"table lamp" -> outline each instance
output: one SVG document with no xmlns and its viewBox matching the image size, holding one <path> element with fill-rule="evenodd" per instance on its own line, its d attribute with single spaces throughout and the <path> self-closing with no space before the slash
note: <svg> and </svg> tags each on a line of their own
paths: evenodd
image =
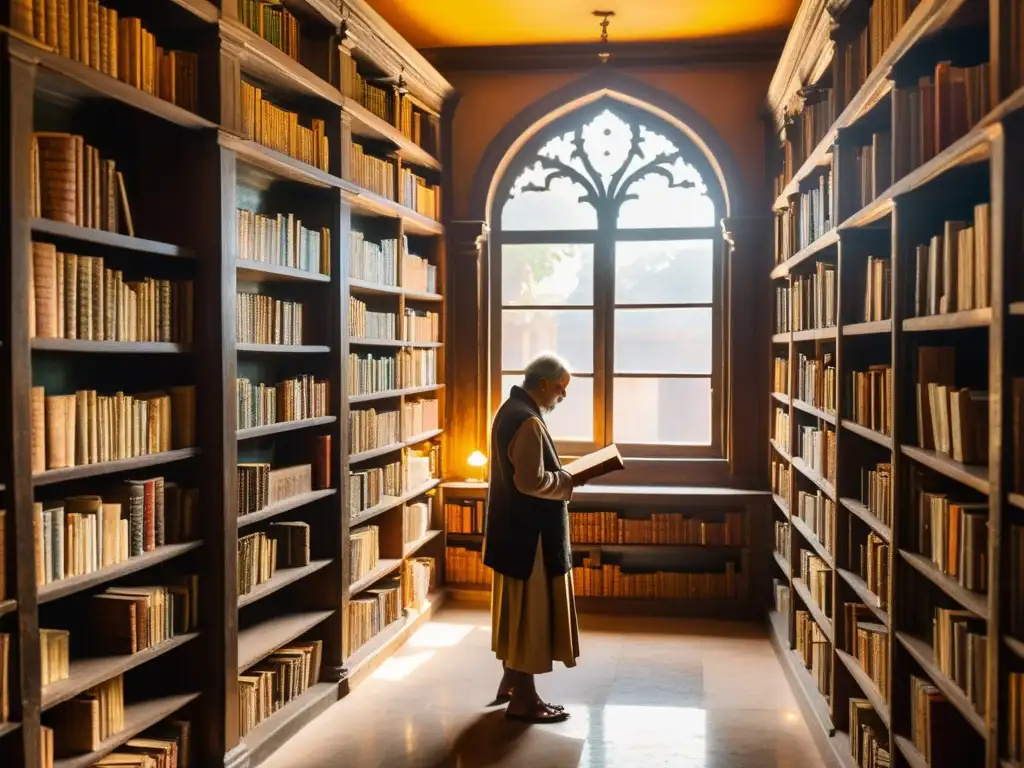
<svg viewBox="0 0 1024 768">
<path fill-rule="evenodd" d="M 467 459 L 467 463 L 471 468 L 472 475 L 467 478 L 467 482 L 486 483 L 485 469 L 487 462 L 487 458 L 480 450 L 474 450 Z"/>
</svg>

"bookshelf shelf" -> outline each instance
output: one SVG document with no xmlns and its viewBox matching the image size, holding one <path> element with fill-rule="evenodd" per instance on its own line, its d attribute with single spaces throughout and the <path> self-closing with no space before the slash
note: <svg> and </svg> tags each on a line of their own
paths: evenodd
<svg viewBox="0 0 1024 768">
<path fill-rule="evenodd" d="M 890 714 L 888 704 L 874 682 L 863 669 L 857 659 L 844 651 L 837 649 L 836 654 L 870 702 L 886 727 L 890 728 Z"/>
<path fill-rule="evenodd" d="M 831 738 L 836 733 L 829 707 L 829 703 L 817 688 L 809 670 L 804 666 L 804 662 L 797 651 L 793 649 L 788 651 L 784 655 L 791 669 L 791 675 L 803 692 L 805 699 L 810 705 L 816 720 L 827 735 Z"/>
<path fill-rule="evenodd" d="M 903 330 L 909 332 L 943 331 L 986 327 L 990 325 L 992 314 L 991 308 L 979 309 L 920 317 L 910 318 L 903 321 Z"/>
<path fill-rule="evenodd" d="M 383 392 L 354 395 L 349 396 L 349 403 L 358 403 L 369 402 L 377 400 L 389 399 L 438 391 L 444 388 L 445 384 L 437 384 L 419 387 L 391 390 Z"/>
<path fill-rule="evenodd" d="M 858 575 L 846 569 L 839 568 L 835 571 L 855 593 L 862 603 L 868 607 L 880 622 L 886 626 L 891 626 L 888 612 L 880 607 L 879 596 L 870 590 L 864 580 Z"/>
<path fill-rule="evenodd" d="M 839 501 L 842 506 L 865 523 L 882 538 L 887 542 L 892 542 L 892 533 L 891 528 L 878 519 L 864 504 L 857 500 L 845 497 L 841 497 Z"/>
<path fill-rule="evenodd" d="M 266 520 L 289 511 L 308 505 L 337 494 L 337 489 L 318 490 L 296 495 L 267 506 L 257 512 L 237 517 L 237 526 L 241 528 Z"/>
<path fill-rule="evenodd" d="M 402 559 L 381 559 L 376 567 L 369 573 L 349 585 L 349 595 L 353 596 L 366 589 L 382 579 L 390 575 L 399 569 L 402 563 Z"/>
<path fill-rule="evenodd" d="M 411 164 L 433 170 L 440 170 L 440 163 L 425 150 L 408 139 L 396 128 L 378 117 L 357 102 L 347 98 L 344 106 L 345 112 L 352 117 L 354 134 L 389 142 L 397 148 L 396 155 Z"/>
<path fill-rule="evenodd" d="M 880 197 L 870 203 L 841 223 L 836 229 L 841 233 L 851 230 L 871 227 L 892 214 L 893 208 L 893 201 L 884 197 Z"/>
<path fill-rule="evenodd" d="M 190 345 L 165 342 L 133 342 L 99 341 L 75 339 L 66 339 L 36 338 L 31 340 L 31 348 L 35 351 L 64 352 L 71 353 L 140 354 L 189 354 L 193 351 Z"/>
<path fill-rule="evenodd" d="M 362 188 L 347 183 L 345 190 L 346 198 L 351 204 L 354 210 L 365 215 L 401 219 L 404 225 L 406 233 L 418 235 L 439 235 L 444 233 L 444 226 L 439 222 L 422 215 L 411 209 L 397 202 L 381 196 Z"/>
<path fill-rule="evenodd" d="M 964 587 L 955 579 L 941 572 L 929 559 L 917 554 L 900 549 L 900 556 L 917 571 L 959 604 L 984 619 L 988 619 L 989 615 L 988 604 L 986 595 L 973 592 Z"/>
<path fill-rule="evenodd" d="M 901 445 L 902 453 L 917 462 L 943 475 L 985 494 L 989 493 L 988 467 L 984 466 L 965 465 L 935 451 L 922 449 L 915 446 Z"/>
<path fill-rule="evenodd" d="M 349 277 L 349 290 L 352 295 L 369 295 L 373 296 L 380 295 L 404 295 L 405 291 L 400 287 L 380 284 Z"/>
<path fill-rule="evenodd" d="M 838 232 L 835 228 L 820 236 L 813 242 L 773 269 L 770 276 L 774 279 L 782 277 L 788 274 L 803 263 L 816 257 L 827 249 L 834 247 L 838 244 Z"/>
<path fill-rule="evenodd" d="M 849 734 L 844 731 L 837 729 L 829 742 L 833 754 L 837 759 L 842 768 L 859 768 L 852 755 L 850 747 L 850 739 Z"/>
<path fill-rule="evenodd" d="M 836 499 L 834 486 L 813 469 L 800 457 L 795 456 L 791 458 L 792 466 L 818 487 L 831 499 L 835 501 Z"/>
<path fill-rule="evenodd" d="M 168 561 L 199 548 L 204 544 L 201 540 L 186 543 L 165 545 L 112 566 L 99 569 L 93 572 L 40 585 L 38 589 L 38 602 L 42 604 L 56 600 Z"/>
<path fill-rule="evenodd" d="M 773 549 L 773 554 L 775 561 L 781 570 L 788 576 L 790 572 L 790 565 L 783 555 L 776 550 Z"/>
<path fill-rule="evenodd" d="M 0 602 L 0 616 L 15 612 L 17 609 L 17 601 L 14 599 L 7 599 Z"/>
<path fill-rule="evenodd" d="M 294 640 L 335 614 L 334 610 L 282 614 L 240 630 L 238 634 L 238 668 L 240 673 L 262 660 L 284 645 Z"/>
<path fill-rule="evenodd" d="M 259 354 L 282 354 L 286 355 L 309 354 L 330 354 L 331 348 L 327 345 L 300 345 L 266 344 L 239 343 L 234 346 L 238 353 Z"/>
<path fill-rule="evenodd" d="M 881 321 L 865 322 L 842 325 L 842 336 L 854 336 L 884 334 L 891 334 L 892 330 L 892 320 L 883 320 Z"/>
<path fill-rule="evenodd" d="M 185 259 L 194 259 L 195 255 L 192 250 L 167 243 L 90 228 L 47 219 L 34 218 L 29 221 L 33 235 L 43 235 L 38 239 L 78 244 L 87 243 L 105 250 L 125 251 L 154 256 Z"/>
<path fill-rule="evenodd" d="M 431 440 L 443 434 L 444 430 L 439 428 L 437 429 L 429 430 L 411 436 L 403 442 L 408 447 L 410 447 Z"/>
<path fill-rule="evenodd" d="M 1024 661 L 1024 642 L 1018 639 L 1008 635 L 1004 635 L 1004 641 L 1009 649 L 1020 659 Z"/>
<path fill-rule="evenodd" d="M 897 734 L 894 738 L 897 747 L 904 757 L 911 768 L 930 768 L 927 761 L 910 740 Z"/>
<path fill-rule="evenodd" d="M 835 561 L 833 556 L 823 545 L 815 534 L 800 517 L 794 515 L 790 517 L 790 523 L 803 537 L 811 546 L 819 556 L 828 564 L 830 568 L 835 568 Z"/>
<path fill-rule="evenodd" d="M 332 424 L 337 421 L 337 417 L 333 416 L 318 417 L 281 422 L 268 425 L 237 430 L 236 434 L 237 440 L 247 440 L 287 432 Z"/>
<path fill-rule="evenodd" d="M 388 347 L 395 347 L 399 348 L 408 346 L 407 342 L 395 339 L 379 339 L 369 338 L 351 337 L 349 340 L 350 346 L 365 346 Z"/>
<path fill-rule="evenodd" d="M 436 479 L 398 497 L 387 497 L 375 506 L 362 511 L 357 515 L 352 516 L 349 524 L 350 528 L 361 525 L 378 516 L 431 491 L 441 483 Z"/>
<path fill-rule="evenodd" d="M 794 342 L 817 341 L 835 339 L 837 335 L 837 331 L 836 327 L 821 328 L 792 332 L 792 339 Z"/>
<path fill-rule="evenodd" d="M 368 450 L 350 454 L 349 461 L 350 465 L 359 463 L 401 450 L 405 445 L 404 441 Z"/>
<path fill-rule="evenodd" d="M 202 21 L 208 23 L 216 23 L 218 16 L 218 12 L 216 6 L 206 0 L 169 0 L 175 5 L 187 11 Z"/>
<path fill-rule="evenodd" d="M 414 300 L 420 302 L 443 302 L 444 297 L 438 294 L 427 292 L 411 290 L 402 290 L 407 299 Z"/>
<path fill-rule="evenodd" d="M 1014 493 L 1010 493 L 1008 496 L 1008 502 L 1013 506 L 1019 509 L 1024 509 L 1024 494 Z"/>
<path fill-rule="evenodd" d="M 792 582 L 794 590 L 798 594 L 808 610 L 827 638 L 834 646 L 834 634 L 833 623 L 813 598 L 809 590 L 801 578 L 794 578 Z"/>
<path fill-rule="evenodd" d="M 1012 302 L 1009 306 L 1009 314 L 1016 316 L 1020 316 L 1024 315 L 1024 301 L 1020 301 L 1016 302 Z"/>
<path fill-rule="evenodd" d="M 306 566 L 279 568 L 269 580 L 254 587 L 252 591 L 238 598 L 238 607 L 242 608 L 258 601 L 330 565 L 333 561 L 329 559 L 312 560 Z"/>
<path fill-rule="evenodd" d="M 125 705 L 124 714 L 125 728 L 101 743 L 100 748 L 92 752 L 72 757 L 54 760 L 54 768 L 87 768 L 150 726 L 154 725 L 198 698 L 200 693 L 190 693 L 157 698 L 138 703 Z"/>
<path fill-rule="evenodd" d="M 48 485 L 87 478 L 132 471 L 181 461 L 199 455 L 199 448 L 185 448 L 121 460 L 50 470 L 32 476 L 33 485 L 38 486 Z"/>
<path fill-rule="evenodd" d="M 80 659 L 72 659 L 69 668 L 69 677 L 44 688 L 41 707 L 44 711 L 66 701 L 98 684 L 164 655 L 188 643 L 199 636 L 199 632 L 191 632 L 171 638 L 157 645 L 133 654 L 128 654 Z"/>
<path fill-rule="evenodd" d="M 435 539 L 444 532 L 441 530 L 432 530 L 427 532 L 424 536 L 414 541 L 403 544 L 403 558 L 407 558 L 413 555 L 424 546 Z"/>
<path fill-rule="evenodd" d="M 338 177 L 320 170 L 313 166 L 254 142 L 220 131 L 219 142 L 222 147 L 234 152 L 238 160 L 280 179 L 297 182 L 319 188 L 355 191 L 355 186 Z"/>
<path fill-rule="evenodd" d="M 56 53 L 17 41 L 12 41 L 12 48 L 21 49 L 38 63 L 36 86 L 38 92 L 60 99 L 72 99 L 82 101 L 102 99 L 113 99 L 130 108 L 144 112 L 181 127 L 192 130 L 217 128 L 216 124 L 192 112 L 93 68 Z"/>
<path fill-rule="evenodd" d="M 793 398 L 792 403 L 793 407 L 803 412 L 813 416 L 834 426 L 837 422 L 836 416 L 813 406 L 799 399 Z"/>
<path fill-rule="evenodd" d="M 779 455 L 781 457 L 787 461 L 792 461 L 792 458 L 788 451 L 785 450 L 775 439 L 770 440 L 770 444 Z"/>
<path fill-rule="evenodd" d="M 785 498 L 778 494 L 773 494 L 772 498 L 777 507 L 789 518 L 790 512 L 788 503 Z"/>
<path fill-rule="evenodd" d="M 964 718 L 978 733 L 983 735 L 985 731 L 985 719 L 972 706 L 967 696 L 954 681 L 942 672 L 932 659 L 933 649 L 926 643 L 904 632 L 897 632 L 897 639 L 943 694 L 957 709 Z"/>
<path fill-rule="evenodd" d="M 772 336 L 772 340 L 773 344 L 788 344 L 791 340 L 791 332 L 785 332 L 783 333 L 777 333 Z"/>
<path fill-rule="evenodd" d="M 310 719 L 318 715 L 339 698 L 339 687 L 337 683 L 327 682 L 318 682 L 290 701 L 252 729 L 241 738 L 241 744 L 245 746 L 256 762 L 271 749 L 274 742 L 283 740 L 299 730 Z"/>
<path fill-rule="evenodd" d="M 893 442 L 891 437 L 880 432 L 863 426 L 853 421 L 846 419 L 842 419 L 842 427 L 847 430 L 879 445 L 890 450 L 893 448 Z"/>
<path fill-rule="evenodd" d="M 303 281 L 317 283 L 331 283 L 331 276 L 305 270 L 245 259 L 237 259 L 236 268 L 239 276 L 251 282 Z"/>
<path fill-rule="evenodd" d="M 784 393 L 776 392 L 772 392 L 771 395 L 775 400 L 782 404 L 786 405 L 790 405 L 790 397 Z"/>
<path fill-rule="evenodd" d="M 284 93 L 293 98 L 319 99 L 340 108 L 345 103 L 340 91 L 304 66 L 236 20 L 222 17 L 219 21 L 219 28 L 223 39 L 228 43 L 228 47 L 240 63 L 243 73 L 249 74 L 271 86 L 275 91 Z"/>
<path fill-rule="evenodd" d="M 10 722 L 0 723 L 0 739 L 17 731 L 21 728 L 21 723 L 18 721 L 8 721 Z"/>
</svg>

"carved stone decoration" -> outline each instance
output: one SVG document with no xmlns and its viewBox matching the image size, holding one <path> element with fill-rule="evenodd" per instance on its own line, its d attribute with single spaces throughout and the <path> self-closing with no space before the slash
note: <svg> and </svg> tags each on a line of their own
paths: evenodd
<svg viewBox="0 0 1024 768">
<path fill-rule="evenodd" d="M 663 135 L 650 129 L 641 122 L 627 122 L 609 110 L 603 110 L 589 119 L 551 138 L 540 148 L 532 162 L 528 162 L 511 186 L 508 199 L 514 199 L 523 193 L 552 191 L 552 183 L 560 179 L 567 180 L 579 194 L 577 201 L 593 206 L 599 218 L 608 217 L 614 220 L 623 204 L 640 198 L 636 191 L 638 182 L 653 176 L 665 179 L 667 189 L 694 189 L 702 195 L 707 189 L 696 169 L 685 160 L 679 148 Z"/>
</svg>

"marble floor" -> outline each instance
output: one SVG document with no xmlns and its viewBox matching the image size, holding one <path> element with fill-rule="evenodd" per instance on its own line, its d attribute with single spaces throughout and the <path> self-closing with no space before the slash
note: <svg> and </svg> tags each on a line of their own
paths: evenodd
<svg viewBox="0 0 1024 768">
<path fill-rule="evenodd" d="M 581 656 L 575 669 L 560 668 L 538 680 L 538 691 L 547 700 L 564 704 L 573 716 L 563 724 L 532 727 L 504 720 L 501 708 L 487 708 L 500 677 L 500 665 L 489 651 L 489 619 L 485 610 L 447 606 L 349 696 L 332 706 L 263 764 L 261 768 L 643 768 L 819 768 L 824 765 L 763 629 L 734 622 L 582 616 Z"/>
</svg>

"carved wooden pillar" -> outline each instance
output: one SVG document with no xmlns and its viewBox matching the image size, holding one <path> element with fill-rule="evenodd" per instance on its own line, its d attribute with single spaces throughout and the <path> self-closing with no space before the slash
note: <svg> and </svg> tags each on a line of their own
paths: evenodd
<svg viewBox="0 0 1024 768">
<path fill-rule="evenodd" d="M 448 371 L 449 384 L 447 395 L 450 431 L 448 438 L 448 469 L 453 479 L 465 478 L 471 470 L 465 460 L 475 450 L 487 451 L 487 438 L 490 418 L 489 321 L 490 316 L 487 224 L 482 221 L 452 221 L 448 226 Z"/>
<path fill-rule="evenodd" d="M 770 366 L 770 295 L 766 278 L 771 267 L 771 217 L 732 217 L 721 220 L 726 246 L 724 272 L 726 305 L 723 312 L 728 319 L 725 340 L 726 379 L 729 383 L 726 410 L 728 430 L 725 443 L 733 477 L 744 482 L 767 484 L 765 452 L 759 447 L 767 443 L 769 405 L 767 397 Z"/>
</svg>

